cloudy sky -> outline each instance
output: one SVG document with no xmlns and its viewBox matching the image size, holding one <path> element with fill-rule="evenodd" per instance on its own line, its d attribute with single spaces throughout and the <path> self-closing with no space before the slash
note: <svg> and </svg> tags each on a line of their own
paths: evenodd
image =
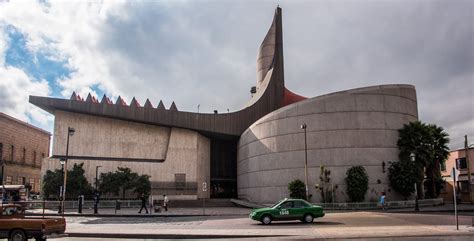
<svg viewBox="0 0 474 241">
<path fill-rule="evenodd" d="M 312 97 L 336 91 L 365 86 L 394 83 L 415 85 L 417 89 L 420 120 L 444 127 L 450 135 L 453 148 L 461 147 L 464 134 L 470 135 L 470 143 L 474 142 L 474 1 L 414 1 L 410 0 L 390 1 L 216 1 L 140 1 L 134 4 L 115 1 L 93 1 L 85 3 L 61 3 L 46 1 L 24 3 L 12 1 L 0 1 L 0 111 L 43 128 L 52 132 L 53 116 L 28 103 L 28 95 L 35 95 L 68 98 L 74 90 L 85 97 L 89 91 L 100 98 L 105 94 L 114 98 L 120 95 L 129 103 L 134 96 L 143 105 L 147 97 L 155 105 L 162 99 L 168 108 L 174 100 L 179 110 L 196 111 L 199 104 L 201 112 L 239 110 L 250 96 L 249 89 L 256 81 L 256 52 L 270 24 L 276 5 L 280 4 L 283 10 L 285 81 L 289 89 L 304 96 Z"/>
</svg>

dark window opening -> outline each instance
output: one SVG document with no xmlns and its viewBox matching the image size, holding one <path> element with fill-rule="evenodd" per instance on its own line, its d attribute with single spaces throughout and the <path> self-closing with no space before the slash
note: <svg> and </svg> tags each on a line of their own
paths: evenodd
<svg viewBox="0 0 474 241">
<path fill-rule="evenodd" d="M 14 154 L 15 148 L 12 144 L 11 147 L 11 160 L 13 163 L 14 159 Z"/>
<path fill-rule="evenodd" d="M 457 158 L 456 161 L 456 167 L 458 170 L 462 169 L 466 169 L 467 167 L 466 158 Z"/>
<path fill-rule="evenodd" d="M 23 148 L 22 162 L 24 163 L 26 159 L 26 148 Z"/>
<path fill-rule="evenodd" d="M 213 139 L 215 140 L 211 140 L 211 172 L 210 177 L 211 181 L 210 190 L 211 198 L 237 198 L 237 163 L 237 141 L 229 141 L 219 140 Z"/>
</svg>

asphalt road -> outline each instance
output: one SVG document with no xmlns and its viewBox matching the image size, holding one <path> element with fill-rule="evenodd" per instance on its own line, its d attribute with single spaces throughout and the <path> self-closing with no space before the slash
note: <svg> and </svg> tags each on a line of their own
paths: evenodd
<svg viewBox="0 0 474 241">
<path fill-rule="evenodd" d="M 270 225 L 263 225 L 244 216 L 206 217 L 137 217 L 132 218 L 122 217 L 106 217 L 102 218 L 88 217 L 67 217 L 67 231 L 72 236 L 63 240 L 90 240 L 86 237 L 114 239 L 118 238 L 131 239 L 151 239 L 198 238 L 204 239 L 213 238 L 246 238 L 303 239 L 331 239 L 336 240 L 345 238 L 401 240 L 474 240 L 473 216 L 469 213 L 459 216 L 460 231 L 456 231 L 455 220 L 452 214 L 448 213 L 431 214 L 364 212 L 352 212 L 348 213 L 328 213 L 325 217 L 317 219 L 313 224 L 304 224 L 299 221 L 274 222 Z"/>
</svg>

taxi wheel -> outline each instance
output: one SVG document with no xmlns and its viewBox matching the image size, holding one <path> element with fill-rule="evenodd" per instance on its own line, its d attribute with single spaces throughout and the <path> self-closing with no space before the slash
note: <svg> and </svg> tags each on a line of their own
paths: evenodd
<svg viewBox="0 0 474 241">
<path fill-rule="evenodd" d="M 264 215 L 261 220 L 261 222 L 265 225 L 271 224 L 272 220 L 271 216 L 269 215 Z"/>
<path fill-rule="evenodd" d="M 305 214 L 303 218 L 303 222 L 308 223 L 312 223 L 314 219 L 312 215 L 310 214 Z"/>
<path fill-rule="evenodd" d="M 26 241 L 27 239 L 26 233 L 22 230 L 18 229 L 16 230 L 14 230 L 11 232 L 9 240 L 16 241 Z"/>
</svg>

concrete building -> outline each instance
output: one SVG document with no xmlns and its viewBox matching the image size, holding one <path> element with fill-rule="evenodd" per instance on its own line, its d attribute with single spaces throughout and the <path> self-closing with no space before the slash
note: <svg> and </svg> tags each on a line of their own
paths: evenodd
<svg viewBox="0 0 474 241">
<path fill-rule="evenodd" d="M 474 201 L 474 187 L 472 183 L 474 183 L 474 173 L 473 169 L 474 165 L 474 148 L 468 148 L 468 155 L 470 171 L 471 171 L 471 193 L 469 193 L 469 187 L 468 168 L 466 156 L 466 150 L 462 149 L 451 151 L 448 158 L 445 163 L 445 165 L 441 168 L 442 173 L 441 174 L 444 180 L 446 181 L 441 191 L 441 195 L 446 202 L 453 202 L 453 187 L 455 186 L 458 193 L 458 198 L 460 198 L 462 202 L 469 202 Z M 456 182 L 456 185 L 454 185 L 454 181 L 451 175 L 453 167 L 459 170 L 459 178 Z"/>
<path fill-rule="evenodd" d="M 386 191 L 389 199 L 399 198 L 388 186 L 386 167 L 389 162 L 398 160 L 397 131 L 405 124 L 418 119 L 416 92 L 413 85 L 383 85 L 344 91 L 308 99 L 292 92 L 285 87 L 284 77 L 282 22 L 281 8 L 277 8 L 271 25 L 259 49 L 257 57 L 257 83 L 251 90 L 252 96 L 244 109 L 234 112 L 221 114 L 195 113 L 178 110 L 174 102 L 167 110 L 161 101 L 155 109 L 148 99 L 142 107 L 134 97 L 128 106 L 120 96 L 114 104 L 105 94 L 100 102 L 89 94 L 85 100 L 74 93 L 69 100 L 34 96 L 30 96 L 31 103 L 55 115 L 53 158 L 44 166 L 43 171 L 59 167 L 58 159 L 64 157 L 68 127 L 75 127 L 76 133 L 71 139 L 69 156 L 73 162 L 84 162 L 88 178 L 92 184 L 96 166 L 101 165 L 101 172 L 112 171 L 119 166 L 127 166 L 138 173 L 151 175 L 153 194 L 170 194 L 178 198 L 196 199 L 201 197 L 222 198 L 237 197 L 255 202 L 266 203 L 288 196 L 287 183 L 304 175 L 304 138 L 300 125 L 305 123 L 307 127 L 307 143 L 309 174 L 308 184 L 312 187 L 317 183 L 319 167 L 324 166 L 332 171 L 332 185 L 336 187 L 336 201 L 346 201 L 344 179 L 346 170 L 355 165 L 365 166 L 370 178 L 368 200 L 376 198 L 382 191 Z M 314 196 L 313 201 L 319 201 L 317 189 L 311 188 L 310 193 Z M 209 186 L 208 191 L 203 191 L 203 182 Z"/>
<path fill-rule="evenodd" d="M 12 117 L 0 112 L 0 164 L 3 168 L 3 176 L 0 170 L 0 179 L 3 184 L 21 184 L 19 185 L 31 184 L 33 192 L 39 192 L 41 188 L 41 164 L 43 159 L 49 156 L 50 138 L 51 134 L 46 131 Z"/>
</svg>

